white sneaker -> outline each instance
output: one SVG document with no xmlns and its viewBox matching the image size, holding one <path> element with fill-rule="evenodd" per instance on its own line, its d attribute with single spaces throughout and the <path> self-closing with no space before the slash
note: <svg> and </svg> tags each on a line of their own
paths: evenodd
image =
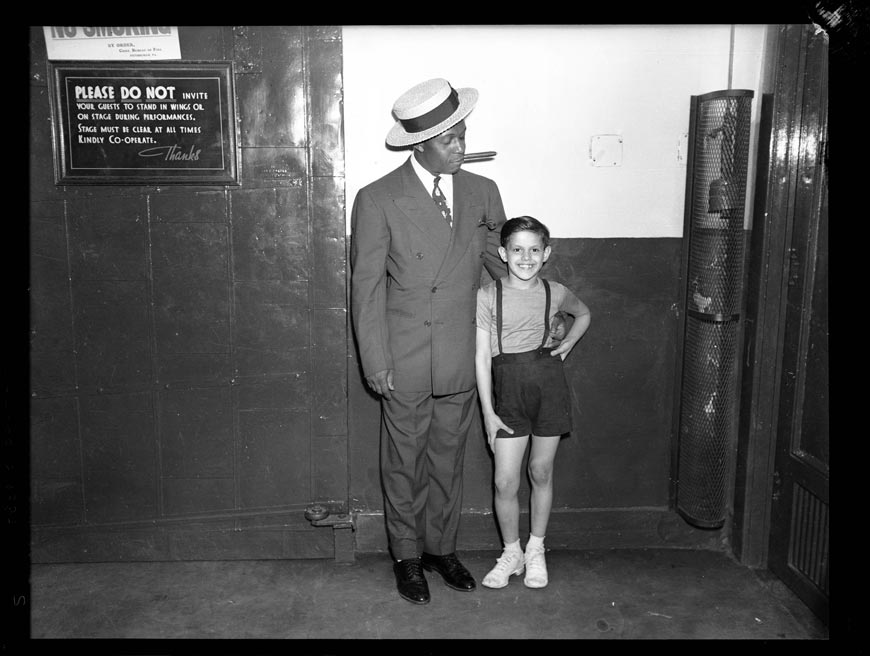
<svg viewBox="0 0 870 656">
<path fill-rule="evenodd" d="M 522 574 L 524 569 L 524 563 L 523 552 L 518 549 L 516 550 L 504 550 L 502 556 L 497 559 L 497 563 L 493 569 L 486 575 L 482 581 L 483 585 L 490 588 L 503 588 L 508 584 L 510 576 Z"/>
<path fill-rule="evenodd" d="M 526 551 L 524 557 L 524 562 L 526 570 L 524 581 L 525 586 L 532 588 L 544 588 L 548 583 L 548 575 L 545 558 L 545 548 L 533 548 Z"/>
</svg>

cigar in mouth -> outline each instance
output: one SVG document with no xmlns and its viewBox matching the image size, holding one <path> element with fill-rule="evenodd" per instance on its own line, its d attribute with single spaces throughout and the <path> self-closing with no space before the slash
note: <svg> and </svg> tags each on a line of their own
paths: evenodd
<svg viewBox="0 0 870 656">
<path fill-rule="evenodd" d="M 465 162 L 469 162 L 480 161 L 494 158 L 498 154 L 494 151 L 481 151 L 483 152 L 467 153 L 465 154 L 463 160 Z"/>
</svg>

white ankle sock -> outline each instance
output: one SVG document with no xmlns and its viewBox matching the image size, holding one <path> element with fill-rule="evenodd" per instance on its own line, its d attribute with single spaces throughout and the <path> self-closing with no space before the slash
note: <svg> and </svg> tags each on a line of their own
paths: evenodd
<svg viewBox="0 0 870 656">
<path fill-rule="evenodd" d="M 504 551 L 517 551 L 521 552 L 522 550 L 519 538 L 517 540 L 511 543 L 504 543 Z"/>
<path fill-rule="evenodd" d="M 544 548 L 544 537 L 538 537 L 530 534 L 529 539 L 526 546 L 526 552 L 531 548 Z"/>
</svg>

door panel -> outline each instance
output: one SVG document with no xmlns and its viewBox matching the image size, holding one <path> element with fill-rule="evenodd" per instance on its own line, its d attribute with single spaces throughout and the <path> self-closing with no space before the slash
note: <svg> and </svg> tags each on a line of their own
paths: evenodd
<svg viewBox="0 0 870 656">
<path fill-rule="evenodd" d="M 800 122 L 796 126 L 797 147 L 792 228 L 789 243 L 783 352 L 774 477 L 769 567 L 827 623 L 828 619 L 829 585 L 829 462 L 828 329 L 828 196 L 825 160 L 827 129 L 827 40 L 807 28 L 804 32 L 806 49 Z"/>
</svg>

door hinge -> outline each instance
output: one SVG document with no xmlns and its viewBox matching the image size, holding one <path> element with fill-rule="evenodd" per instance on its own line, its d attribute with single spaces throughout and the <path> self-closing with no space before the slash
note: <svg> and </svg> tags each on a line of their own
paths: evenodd
<svg viewBox="0 0 870 656">
<path fill-rule="evenodd" d="M 773 473 L 772 500 L 774 502 L 778 501 L 781 495 L 782 480 L 779 472 L 775 470 Z"/>
<path fill-rule="evenodd" d="M 799 269 L 800 263 L 797 250 L 796 248 L 789 248 L 789 276 L 788 285 L 789 287 L 793 286 L 798 282 L 799 276 Z"/>
</svg>

